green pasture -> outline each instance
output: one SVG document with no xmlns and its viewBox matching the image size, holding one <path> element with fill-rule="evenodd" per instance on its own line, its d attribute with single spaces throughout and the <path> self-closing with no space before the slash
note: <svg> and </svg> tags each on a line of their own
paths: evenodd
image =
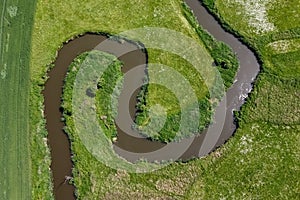
<svg viewBox="0 0 300 200">
<path fill-rule="evenodd" d="M 30 146 L 29 113 L 30 63 L 31 33 L 36 1 L 27 1 L 3 0 L 0 4 L 0 89 L 1 93 L 0 104 L 0 135 L 1 139 L 0 150 L 0 172 L 1 176 L 0 183 L 0 193 L 1 199 L 30 199 L 32 182 L 31 173 L 31 157 Z"/>
</svg>

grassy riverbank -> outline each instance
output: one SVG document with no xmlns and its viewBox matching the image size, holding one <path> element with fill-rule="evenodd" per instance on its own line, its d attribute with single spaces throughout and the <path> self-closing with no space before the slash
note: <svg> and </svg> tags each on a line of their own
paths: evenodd
<svg viewBox="0 0 300 200">
<path fill-rule="evenodd" d="M 300 193 L 299 189 L 300 184 L 298 179 L 300 171 L 299 166 L 300 158 L 299 139 L 299 84 L 296 72 L 292 78 L 285 76 L 279 76 L 275 73 L 271 73 L 267 64 L 267 57 L 259 57 L 263 63 L 262 72 L 256 82 L 253 93 L 239 115 L 239 127 L 234 137 L 222 147 L 204 159 L 194 160 L 187 163 L 175 163 L 154 173 L 144 174 L 130 174 L 120 171 L 104 171 L 101 175 L 83 179 L 82 183 L 90 184 L 90 188 L 86 187 L 84 194 L 91 198 L 99 197 L 105 199 L 112 199 L 116 196 L 120 199 L 148 199 L 153 198 L 190 199 L 297 199 Z M 255 47 L 262 45 L 261 40 L 267 41 L 268 37 L 259 35 L 255 39 L 244 36 L 245 40 Z M 265 48 L 256 48 L 257 53 L 261 55 Z M 98 170 L 89 167 L 93 175 Z M 284 63 L 284 67 L 289 67 L 289 63 Z M 104 166 L 98 166 L 99 171 Z M 235 29 L 236 33 L 239 33 L 239 29 Z M 290 67 L 298 67 L 295 61 L 295 66 Z"/>
<path fill-rule="evenodd" d="M 42 99 L 39 93 L 42 89 L 46 78 L 44 73 L 51 67 L 51 63 L 55 58 L 57 49 L 61 46 L 63 42 L 79 34 L 86 32 L 104 32 L 112 34 L 116 34 L 128 30 L 136 28 L 149 27 L 162 27 L 181 32 L 193 38 L 199 42 L 200 47 L 206 52 L 205 47 L 192 27 L 188 22 L 182 13 L 182 6 L 180 0 L 172 1 L 145 1 L 142 6 L 139 0 L 133 1 L 117 1 L 113 4 L 107 0 L 96 2 L 84 2 L 75 0 L 66 2 L 48 1 L 39 0 L 38 3 L 35 20 L 35 26 L 33 32 L 33 45 L 31 68 L 31 77 L 33 83 L 32 90 L 32 102 L 40 107 L 31 112 L 35 113 L 32 120 L 35 127 L 39 127 L 37 131 L 44 131 L 43 125 L 43 121 L 39 119 Z M 149 63 L 158 63 L 165 64 L 185 75 L 185 78 L 190 81 L 191 85 L 196 92 L 197 97 L 200 102 L 204 102 L 201 106 L 203 117 L 201 117 L 201 127 L 204 127 L 210 120 L 210 116 L 211 112 L 210 103 L 207 98 L 208 92 L 201 75 L 197 74 L 191 65 L 185 60 L 173 54 L 159 50 L 149 49 Z M 148 90 L 150 95 L 149 100 L 147 105 L 158 104 L 166 106 L 170 105 L 169 118 L 171 118 L 167 127 L 175 126 L 179 124 L 178 120 L 179 111 L 177 101 L 170 91 L 167 91 L 158 86 L 152 85 Z M 160 140 L 170 141 L 175 136 L 168 127 L 165 132 L 165 136 Z M 202 58 L 203 63 L 213 63 L 212 59 L 208 54 Z M 165 96 L 164 100 L 160 100 L 157 95 L 161 96 Z M 120 24 L 120 17 L 125 19 Z M 149 107 L 142 111 L 147 112 Z M 145 122 L 145 119 L 139 121 Z M 173 122 L 174 118 L 175 115 L 175 123 Z M 190 76 L 191 74 L 196 76 Z"/>
</svg>

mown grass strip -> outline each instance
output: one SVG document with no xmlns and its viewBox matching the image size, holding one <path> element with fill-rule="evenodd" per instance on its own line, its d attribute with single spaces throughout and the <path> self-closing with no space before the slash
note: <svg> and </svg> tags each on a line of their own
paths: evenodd
<svg viewBox="0 0 300 200">
<path fill-rule="evenodd" d="M 30 69 L 29 65 L 30 63 L 31 33 L 36 0 L 30 2 L 11 0 L 4 0 L 0 6 L 1 25 L 0 30 L 0 81 L 0 89 L 1 93 L 0 104 L 0 136 L 2 140 L 0 148 L 0 163 L 1 161 L 0 172 L 1 176 L 0 183 L 0 193 L 1 199 L 31 199 L 31 163 L 30 142 L 29 119 L 29 107 Z"/>
</svg>

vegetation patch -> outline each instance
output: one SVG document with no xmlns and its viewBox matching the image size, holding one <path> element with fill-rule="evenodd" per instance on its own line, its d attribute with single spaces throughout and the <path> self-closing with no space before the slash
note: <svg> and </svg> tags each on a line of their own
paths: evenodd
<svg viewBox="0 0 300 200">
<path fill-rule="evenodd" d="M 221 74 L 221 76 L 224 82 L 225 87 L 228 88 L 232 85 L 235 76 L 239 66 L 239 62 L 237 57 L 231 48 L 226 44 L 213 38 L 213 36 L 211 35 L 200 26 L 191 10 L 190 9 L 184 2 L 183 4 L 183 13 L 186 18 L 197 33 L 198 36 L 204 44 L 207 50 L 208 50 L 214 61 L 213 65 L 217 67 Z"/>
<path fill-rule="evenodd" d="M 285 125 L 291 125 L 300 124 L 300 87 L 299 89 L 300 84 L 299 80 L 295 79 L 291 80 L 287 79 L 280 79 L 279 77 L 272 75 L 263 73 L 257 81 L 254 91 L 248 100 L 248 105 L 243 108 L 241 113 L 242 119 L 240 119 L 246 123 L 261 121 L 267 122 L 272 124 Z"/>
<path fill-rule="evenodd" d="M 117 196 L 123 199 L 129 198 L 149 198 L 154 196 L 167 198 L 182 197 L 189 185 L 194 179 L 191 173 L 181 170 L 172 175 L 164 170 L 160 173 L 152 173 L 152 177 L 148 174 L 138 175 L 119 170 L 115 170 L 105 166 L 94 157 L 91 154 L 82 143 L 78 134 L 75 130 L 72 112 L 72 101 L 73 85 L 81 65 L 89 55 L 89 65 L 102 65 L 98 61 L 105 57 L 114 61 L 104 72 L 99 81 L 97 91 L 92 91 L 95 96 L 97 104 L 96 109 L 100 125 L 107 137 L 113 138 L 117 132 L 113 120 L 115 115 L 109 105 L 111 104 L 111 95 L 117 82 L 123 79 L 121 71 L 122 63 L 113 56 L 99 51 L 92 51 L 78 56 L 71 64 L 67 75 L 65 81 L 62 106 L 66 125 L 65 131 L 67 132 L 72 142 L 72 152 L 81 152 L 73 155 L 72 159 L 76 167 L 73 170 L 73 176 L 72 183 L 76 185 L 76 193 L 79 198 L 84 196 L 92 199 L 96 198 L 113 199 Z M 188 171 L 196 170 L 192 168 Z M 144 192 L 136 192 L 138 190 Z M 177 167 L 173 166 L 174 170 Z"/>
<path fill-rule="evenodd" d="M 280 0 L 274 0 L 276 1 L 271 1 L 268 6 L 268 17 L 271 22 L 280 30 L 282 31 L 287 30 L 298 27 L 300 26 L 300 13 L 299 15 L 300 4 L 298 0 L 292 0 L 288 1 Z"/>
<path fill-rule="evenodd" d="M 92 1 L 85 1 L 75 0 L 67 1 L 45 0 L 38 0 L 35 12 L 34 26 L 32 33 L 32 42 L 30 76 L 30 132 L 32 136 L 32 142 L 31 151 L 35 153 L 32 163 L 33 168 L 32 173 L 34 178 L 33 183 L 33 199 L 51 199 L 52 194 L 49 168 L 50 164 L 50 155 L 49 150 L 46 146 L 46 140 L 47 132 L 45 129 L 45 123 L 43 109 L 43 98 L 41 92 L 47 79 L 46 72 L 53 66 L 53 62 L 57 55 L 57 50 L 62 46 L 64 42 L 76 36 L 86 32 L 104 32 L 112 34 L 116 34 L 128 30 L 147 26 L 150 27 L 164 27 L 181 32 L 193 38 L 197 39 L 197 36 L 181 13 L 181 0 L 154 1 L 125 0 L 116 0 L 113 4 L 110 0 Z M 78 184 L 78 193 L 83 197 L 89 189 L 87 178 L 95 172 L 96 174 L 100 171 L 93 171 L 100 164 L 94 160 L 89 160 L 92 156 L 85 150 L 83 146 L 78 147 L 74 144 L 73 153 L 78 156 L 78 161 L 74 167 L 80 175 L 78 179 L 83 185 Z M 14 6 L 9 9 L 9 14 L 5 16 L 9 22 L 17 24 L 16 20 L 23 7 L 22 5 L 16 10 Z M 150 49 L 148 61 L 152 63 L 159 63 L 160 59 L 169 60 L 173 60 L 166 56 L 151 56 L 151 50 Z M 2 64 L 0 77 L 8 77 L 10 66 Z M 33 13 L 34 7 L 31 3 L 25 3 L 27 7 L 33 10 L 23 13 Z M 21 28 L 17 28 L 10 37 L 16 33 L 20 33 Z M 95 186 L 101 187 L 102 179 L 96 176 L 100 184 Z M 4 18 L 2 24 L 9 25 Z M 7 4 L 7 7 L 17 5 L 17 4 Z M 72 138 L 72 142 L 76 143 L 76 138 Z M 4 178 L 0 180 L 18 180 Z M 7 101 L 7 99 L 3 99 L 6 103 L 15 101 Z M 20 77 L 24 77 L 26 73 L 24 72 Z M 6 89 L 10 88 L 1 83 Z M 29 20 L 29 16 L 23 19 Z M 87 197 L 94 195 L 90 193 Z M 24 42 L 26 37 L 22 37 Z M 14 71 L 12 74 L 18 75 Z M 18 24 L 22 25 L 21 20 Z M 201 41 L 197 40 L 202 46 Z M 13 99 L 19 99 L 19 96 Z M 16 120 L 14 116 L 12 121 Z M 27 84 L 23 84 L 23 88 Z"/>
<path fill-rule="evenodd" d="M 298 145 L 299 141 L 299 78 L 299 74 L 297 68 L 299 67 L 296 47 L 290 51 L 279 54 L 275 54 L 268 44 L 278 42 L 285 40 L 298 40 L 299 36 L 299 28 L 292 23 L 286 23 L 285 29 L 277 26 L 280 30 L 276 32 L 267 32 L 263 34 L 253 35 L 248 33 L 254 30 L 247 30 L 247 22 L 249 22 L 249 16 L 242 17 L 239 21 L 235 20 L 244 12 L 242 8 L 233 6 L 236 2 L 235 0 L 229 1 L 225 5 L 224 1 L 214 0 L 204 0 L 204 2 L 215 16 L 219 16 L 222 23 L 229 30 L 233 29 L 234 33 L 242 36 L 243 40 L 249 44 L 254 48 L 262 63 L 262 71 L 255 83 L 254 89 L 240 113 L 237 115 L 239 127 L 234 137 L 220 149 L 210 156 L 215 156 L 213 163 L 206 168 L 203 179 L 197 180 L 189 192 L 192 199 L 197 194 L 197 190 L 204 190 L 206 199 L 220 199 L 229 198 L 246 199 L 244 198 L 255 199 L 275 198 L 284 199 L 296 199 L 300 192 L 298 188 L 300 183 L 295 177 L 300 173 L 298 163 L 300 162 Z M 284 20 L 285 10 L 278 4 L 287 5 L 282 1 L 275 1 L 266 6 L 271 6 L 276 11 L 277 19 L 270 17 L 270 7 L 268 7 L 268 18 L 273 23 Z M 287 4 L 294 10 L 292 7 L 297 7 L 298 3 Z M 232 12 L 232 10 L 237 10 L 237 12 Z M 298 10 L 295 14 L 299 14 Z"/>
<path fill-rule="evenodd" d="M 287 52 L 289 53 L 267 55 L 266 58 L 268 70 L 272 73 L 279 76 L 283 76 L 283 77 L 292 79 L 293 78 L 297 78 L 299 81 L 300 75 L 300 50 L 296 50 L 298 51 Z"/>
<path fill-rule="evenodd" d="M 245 0 L 247 1 L 239 0 L 225 0 L 227 1 L 204 0 L 205 3 L 210 5 L 210 7 L 218 10 L 218 14 L 222 16 L 225 20 L 233 29 L 238 30 L 242 35 L 246 35 L 250 37 L 268 33 L 276 30 L 276 26 L 270 20 L 268 14 L 268 9 L 272 2 L 268 1 L 257 0 L 253 1 Z M 237 19 L 243 19 L 241 20 L 235 20 Z"/>
<path fill-rule="evenodd" d="M 300 47 L 300 39 L 293 39 L 289 40 L 281 40 L 271 43 L 269 43 L 266 47 L 271 49 L 268 49 L 274 52 L 274 54 L 283 54 L 285 53 L 297 51 Z"/>
<path fill-rule="evenodd" d="M 112 100 L 117 100 L 119 96 L 112 96 L 113 94 L 118 92 L 114 91 L 115 87 L 118 82 L 123 80 L 123 75 L 121 71 L 122 63 L 115 57 L 106 53 L 94 50 L 95 51 L 88 52 L 81 55 L 76 58 L 69 67 L 68 73 L 65 79 L 63 94 L 63 102 L 62 106 L 63 110 L 63 114 L 66 119 L 66 123 L 67 127 L 71 126 L 73 123 L 69 124 L 72 119 L 72 105 L 73 85 L 75 81 L 78 70 L 79 71 L 80 67 L 87 58 L 89 61 L 89 65 L 97 66 L 101 67 L 101 61 L 103 58 L 112 59 L 112 64 L 105 70 L 98 83 L 96 83 L 98 89 L 95 91 L 89 88 L 86 95 L 92 98 L 96 97 L 96 104 L 94 108 L 97 113 L 100 125 L 107 137 L 111 139 L 111 140 L 117 136 L 117 132 L 114 120 L 116 116 L 116 110 L 112 106 Z M 69 132 L 70 136 L 75 133 Z"/>
<path fill-rule="evenodd" d="M 201 165 L 203 170 L 199 175 L 198 179 L 190 189 L 186 199 L 194 199 L 198 197 L 199 190 L 205 192 L 204 199 L 297 199 L 300 193 L 299 186 L 300 184 L 297 178 L 300 173 L 299 162 L 300 158 L 299 140 L 299 126 L 283 126 L 273 125 L 262 121 L 254 123 L 248 122 L 240 124 L 240 127 L 235 135 L 229 142 L 206 159 L 198 161 Z"/>
<path fill-rule="evenodd" d="M 151 84 L 144 86 L 138 99 L 142 100 L 137 104 L 138 112 L 135 120 L 141 133 L 153 139 L 168 142 L 181 139 L 183 137 L 188 137 L 190 133 L 178 133 L 181 122 L 181 112 L 183 108 L 187 110 L 197 104 L 201 111 L 199 126 L 202 129 L 210 122 L 211 108 L 208 98 L 208 90 L 204 83 L 200 73 L 194 67 L 179 56 L 170 53 L 152 50 L 149 56 L 159 55 L 161 57 L 169 57 L 170 60 L 163 59 L 159 63 L 170 67 L 180 73 L 187 81 L 179 84 L 180 79 L 176 79 L 175 74 L 167 78 L 171 81 L 177 80 L 178 86 L 179 88 L 182 83 L 182 87 L 189 83 L 197 97 L 198 102 L 194 102 L 194 99 L 187 96 L 180 100 L 184 102 L 184 105 L 180 105 L 178 98 L 170 88 L 157 84 Z M 163 127 L 159 132 L 149 132 L 144 128 L 152 122 L 149 116 L 149 112 L 151 112 L 151 108 L 156 105 L 159 105 L 164 108 L 167 115 L 167 118 Z M 163 68 L 159 70 L 148 67 L 149 80 L 156 79 L 159 75 L 159 73 L 163 73 Z M 156 111 L 156 117 L 161 118 Z M 157 124 L 162 120 L 156 120 Z M 158 124 L 153 126 L 159 126 Z"/>
</svg>

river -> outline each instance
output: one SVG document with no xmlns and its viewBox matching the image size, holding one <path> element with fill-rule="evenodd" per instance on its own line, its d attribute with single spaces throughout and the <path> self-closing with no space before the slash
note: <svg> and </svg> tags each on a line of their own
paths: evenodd
<svg viewBox="0 0 300 200">
<path fill-rule="evenodd" d="M 57 59 L 54 64 L 56 66 L 48 72 L 49 79 L 47 81 L 43 93 L 45 101 L 45 114 L 47 123 L 46 127 L 48 131 L 48 140 L 51 151 L 52 162 L 51 167 L 54 184 L 54 193 L 56 199 L 75 199 L 74 193 L 75 189 L 72 185 L 65 183 L 65 176 L 72 176 L 72 168 L 73 164 L 71 158 L 70 142 L 67 136 L 63 131 L 64 123 L 60 121 L 62 113 L 60 108 L 61 102 L 62 88 L 68 67 L 75 58 L 82 53 L 93 49 L 101 42 L 107 39 L 106 36 L 91 34 L 85 34 L 65 43 L 58 53 Z M 225 124 L 217 122 L 222 119 L 218 117 L 221 111 L 217 108 L 215 116 L 215 122 L 212 126 L 212 130 L 221 128 L 222 132 L 216 145 L 204 149 L 206 140 L 210 140 L 205 130 L 200 136 L 196 137 L 188 149 L 181 157 L 182 160 L 188 160 L 194 157 L 199 157 L 207 155 L 211 150 L 221 145 L 230 138 L 237 128 L 234 122 L 233 110 L 239 110 L 248 94 L 252 89 L 252 84 L 256 77 L 259 71 L 259 65 L 255 56 L 251 50 L 232 35 L 226 32 L 198 1 L 192 0 L 186 0 L 186 2 L 191 8 L 198 19 L 200 25 L 210 33 L 218 40 L 222 41 L 229 45 L 236 53 L 240 62 L 240 67 L 235 79 L 234 84 L 228 90 L 226 94 L 226 101 L 227 107 Z M 121 43 L 116 41 L 110 40 L 108 49 L 98 49 L 117 55 L 119 54 L 113 50 L 120 48 L 129 48 L 133 51 L 118 58 L 125 64 L 122 70 L 124 73 L 133 67 L 139 65 L 143 65 L 146 69 L 147 57 L 147 52 L 144 52 L 135 45 L 126 41 Z M 142 137 L 134 137 L 126 134 L 118 128 L 118 139 L 115 144 L 121 149 L 125 149 L 129 151 L 141 153 L 148 152 L 164 147 L 165 144 L 158 142 L 154 142 Z M 119 99 L 119 107 L 123 108 L 127 106 L 120 106 L 125 103 L 124 98 L 128 98 L 127 95 L 126 86 L 131 84 L 139 84 L 142 80 L 145 74 L 145 70 L 140 70 L 136 76 L 135 83 L 125 77 L 124 86 Z M 138 89 L 130 99 L 129 107 L 131 118 L 127 120 L 123 110 L 119 110 L 118 116 L 124 122 L 132 120 L 135 114 L 136 96 L 139 91 Z M 126 154 L 116 148 L 116 152 L 130 161 L 136 161 L 138 157 Z M 158 155 L 157 157 L 149 158 L 150 162 L 152 160 L 164 159 L 163 155 Z M 132 132 L 131 124 L 127 123 L 127 130 Z M 218 125 L 222 124 L 222 128 Z"/>
</svg>

